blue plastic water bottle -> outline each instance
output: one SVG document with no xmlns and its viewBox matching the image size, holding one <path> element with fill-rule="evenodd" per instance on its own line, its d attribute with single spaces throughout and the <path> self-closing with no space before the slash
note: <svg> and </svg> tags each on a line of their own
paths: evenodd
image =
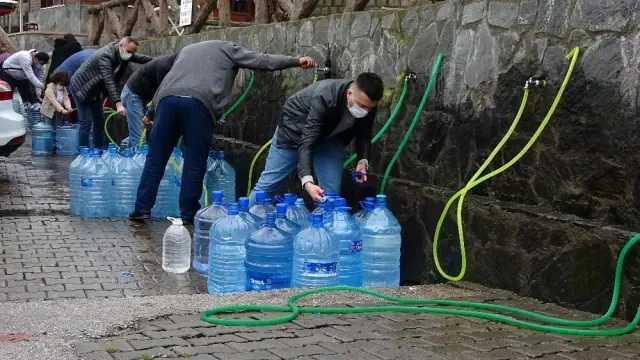
<svg viewBox="0 0 640 360">
<path fill-rule="evenodd" d="M 248 197 L 241 197 L 238 199 L 239 213 L 240 217 L 249 223 L 253 225 L 255 231 L 256 230 L 261 227 L 263 223 L 263 219 L 249 212 L 249 202 L 250 202 Z"/>
<path fill-rule="evenodd" d="M 199 210 L 196 214 L 194 220 L 194 234 L 193 236 L 194 246 L 193 269 L 197 272 L 206 276 L 208 275 L 209 248 L 210 236 L 210 228 L 217 220 L 227 215 L 227 209 L 222 205 L 223 195 L 221 191 L 214 191 L 212 195 L 212 204 L 205 208 Z"/>
<path fill-rule="evenodd" d="M 135 206 L 137 191 L 140 181 L 142 172 L 142 168 L 134 159 L 130 149 L 125 149 L 123 153 L 123 157 L 116 162 L 113 168 L 113 174 L 114 216 L 121 217 L 125 217 L 134 210 Z"/>
<path fill-rule="evenodd" d="M 363 208 L 358 212 L 353 216 L 353 217 L 356 222 L 361 225 L 362 218 L 363 219 L 366 215 L 366 214 L 375 208 L 375 198 L 371 197 L 366 197 L 363 201 L 359 202 L 359 205 Z"/>
<path fill-rule="evenodd" d="M 332 223 L 328 225 L 328 229 L 334 237 L 336 237 L 340 243 L 340 255 L 338 277 L 340 285 L 359 287 L 362 285 L 362 263 L 361 259 L 362 239 L 361 227 L 353 218 L 349 212 L 351 208 L 346 206 L 346 200 L 342 198 L 335 199 L 335 206 Z"/>
<path fill-rule="evenodd" d="M 265 219 L 266 215 L 271 212 L 275 211 L 275 208 L 268 202 L 266 197 L 266 193 L 262 191 L 255 191 L 255 204 L 250 208 L 249 212 L 261 218 L 261 219 Z"/>
<path fill-rule="evenodd" d="M 276 204 L 276 218 L 275 223 L 277 228 L 289 234 L 292 238 L 296 236 L 302 229 L 301 227 L 291 220 L 287 219 L 286 215 L 288 206 L 284 203 Z"/>
<path fill-rule="evenodd" d="M 303 198 L 297 198 L 293 206 L 292 207 L 288 207 L 287 212 L 287 217 L 296 223 L 303 229 L 310 226 L 309 221 L 309 212 L 307 209 Z"/>
<path fill-rule="evenodd" d="M 333 286 L 338 284 L 338 266 L 340 250 L 340 243 L 324 226 L 322 213 L 309 215 L 309 221 L 311 226 L 299 232 L 294 239 L 294 249 L 292 279 L 292 286 L 296 288 L 324 286 Z"/>
<path fill-rule="evenodd" d="M 43 121 L 38 123 L 33 126 L 32 131 L 32 155 L 37 156 L 49 156 L 53 154 L 54 144 L 54 131 L 52 126 Z"/>
<path fill-rule="evenodd" d="M 225 155 L 223 151 L 217 151 L 215 154 L 215 160 L 211 168 L 210 176 L 206 177 L 206 187 L 211 189 L 214 191 L 218 190 L 223 192 L 229 201 L 235 201 L 236 192 L 235 188 L 236 178 L 236 173 L 232 166 L 225 160 Z"/>
<path fill-rule="evenodd" d="M 207 199 L 209 204 L 211 203 L 211 195 L 215 190 L 212 188 L 210 178 L 212 175 L 214 168 L 216 164 L 215 158 L 216 150 L 210 150 L 208 156 L 207 161 L 207 165 L 204 179 L 203 184 L 207 191 L 207 193 L 210 199 Z M 205 200 L 205 192 L 203 191 L 200 201 L 201 206 L 204 207 L 207 202 Z"/>
<path fill-rule="evenodd" d="M 266 215 L 265 225 L 250 235 L 246 243 L 246 252 L 247 256 L 245 264 L 246 270 L 246 289 L 255 291 L 290 288 L 291 284 L 291 272 L 293 252 L 293 239 L 291 235 L 276 227 L 276 214 L 272 212 Z"/>
<path fill-rule="evenodd" d="M 86 161 L 90 158 L 90 152 L 88 147 L 81 147 L 79 150 L 79 154 L 71 163 L 69 167 L 69 185 L 70 207 L 70 213 L 73 215 L 81 215 L 82 202 L 80 198 L 81 170 Z"/>
<path fill-rule="evenodd" d="M 376 201 L 375 208 L 368 213 L 362 221 L 362 278 L 363 286 L 399 286 L 400 282 L 400 260 L 401 238 L 401 226 L 395 217 L 386 206 L 388 198 L 384 195 L 376 195 Z"/>
<path fill-rule="evenodd" d="M 108 167 L 100 157 L 100 149 L 94 149 L 91 158 L 87 160 L 81 169 L 81 184 L 80 197 L 82 205 L 81 216 L 89 218 L 102 218 L 110 216 L 112 207 L 112 201 L 110 174 Z"/>
<path fill-rule="evenodd" d="M 143 168 L 146 161 L 146 158 L 148 154 L 149 150 L 149 148 L 147 144 L 143 144 L 140 149 L 136 152 L 134 156 L 134 160 Z"/>
<path fill-rule="evenodd" d="M 171 158 L 167 164 L 159 186 L 155 204 L 151 212 L 151 216 L 155 218 L 165 218 L 174 215 L 178 215 L 180 211 L 176 212 L 178 194 L 176 194 L 176 175 L 177 171 L 175 168 L 175 164 L 180 165 L 174 158 L 172 163 Z"/>
<path fill-rule="evenodd" d="M 213 224 L 210 230 L 209 261 L 208 293 L 223 293 L 240 292 L 245 291 L 246 276 L 245 263 L 246 254 L 245 247 L 245 243 L 253 228 L 250 224 L 240 217 L 237 203 L 229 204 L 227 216 L 221 218 Z"/>
<path fill-rule="evenodd" d="M 78 126 L 76 126 L 66 123 L 56 128 L 55 137 L 56 155 L 61 156 L 72 156 L 76 155 L 78 147 L 78 134 L 77 130 Z"/>
</svg>

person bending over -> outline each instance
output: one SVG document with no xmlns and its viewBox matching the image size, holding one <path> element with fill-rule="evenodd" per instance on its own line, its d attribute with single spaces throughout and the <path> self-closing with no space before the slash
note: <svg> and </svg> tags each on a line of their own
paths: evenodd
<svg viewBox="0 0 640 360">
<path fill-rule="evenodd" d="M 280 55 L 271 55 L 253 52 L 231 42 L 212 40 L 189 45 L 183 48 L 178 55 L 171 69 L 165 77 L 155 95 L 151 106 L 147 112 L 146 118 L 154 121 L 151 134 L 152 139 L 137 194 L 135 210 L 129 217 L 133 220 L 142 220 L 150 217 L 150 212 L 155 204 L 158 188 L 171 153 L 180 136 L 183 136 L 184 152 L 184 163 L 179 200 L 181 216 L 185 223 L 192 223 L 194 216 L 200 207 L 199 200 L 201 196 L 203 179 L 205 174 L 208 154 L 213 135 L 214 121 L 222 115 L 225 108 L 231 103 L 233 83 L 240 67 L 253 70 L 272 71 L 296 67 L 307 68 L 316 67 L 315 62 L 309 57 L 302 58 Z"/>
<path fill-rule="evenodd" d="M 35 50 L 19 51 L 11 55 L 3 62 L 0 74 L 0 79 L 8 83 L 13 89 L 18 88 L 23 103 L 35 103 L 39 101 L 38 96 L 44 87 L 43 83 L 44 71 L 45 66 L 49 61 L 49 55 L 44 52 L 39 52 Z"/>
<path fill-rule="evenodd" d="M 319 81 L 303 89 L 287 99 L 283 107 L 281 119 L 276 129 L 266 161 L 265 168 L 250 196 L 251 203 L 255 202 L 255 191 L 265 191 L 269 197 L 273 197 L 286 177 L 297 168 L 299 178 L 302 186 L 314 201 L 321 201 L 325 192 L 339 194 L 340 190 L 345 156 L 345 146 L 355 138 L 356 151 L 359 159 L 356 168 L 363 176 L 355 180 L 361 183 L 366 181 L 373 127 L 377 111 L 377 104 L 383 98 L 384 87 L 381 78 L 374 73 L 364 72 L 354 80 L 332 79 Z M 318 182 L 314 178 L 314 169 Z"/>
</svg>

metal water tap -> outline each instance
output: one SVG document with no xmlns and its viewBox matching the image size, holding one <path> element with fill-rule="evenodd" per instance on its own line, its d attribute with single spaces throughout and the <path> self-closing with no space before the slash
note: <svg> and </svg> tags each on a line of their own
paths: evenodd
<svg viewBox="0 0 640 360">
<path fill-rule="evenodd" d="M 407 71 L 407 75 L 405 77 L 405 82 L 409 81 L 410 80 L 416 80 L 417 78 L 417 74 L 413 72 L 409 71 Z"/>
<path fill-rule="evenodd" d="M 546 85 L 545 75 L 538 74 L 529 78 L 525 83 L 524 87 L 525 89 L 529 89 L 535 87 L 540 89 L 544 89 Z"/>
</svg>

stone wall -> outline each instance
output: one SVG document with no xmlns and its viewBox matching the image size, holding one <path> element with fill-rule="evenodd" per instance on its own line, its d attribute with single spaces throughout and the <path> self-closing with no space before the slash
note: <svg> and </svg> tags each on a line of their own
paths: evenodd
<svg viewBox="0 0 640 360">
<path fill-rule="evenodd" d="M 31 31 L 29 32 L 24 32 L 20 33 L 8 34 L 16 49 L 20 50 L 35 49 L 42 51 L 49 52 L 53 51 L 54 40 L 63 36 L 65 33 L 51 32 L 35 32 Z M 86 34 L 76 33 L 74 35 L 81 45 L 85 46 L 89 43 Z"/>
<path fill-rule="evenodd" d="M 64 33 L 70 32 L 73 33 L 87 33 L 90 19 L 87 9 L 89 5 L 73 4 L 75 5 L 64 5 L 46 8 L 37 8 L 29 12 L 29 22 L 39 23 L 39 31 L 52 31 Z"/>
<path fill-rule="evenodd" d="M 371 164 L 374 174 L 369 185 L 376 186 L 414 115 L 438 51 L 446 56 L 435 88 L 409 142 L 393 171 L 387 190 L 391 207 L 403 224 L 402 278 L 406 281 L 441 282 L 432 261 L 432 239 L 436 223 L 448 195 L 463 186 L 483 162 L 510 125 L 520 104 L 524 82 L 539 71 L 548 75 L 548 88 L 533 91 L 516 132 L 488 169 L 494 170 L 511 159 L 526 143 L 546 114 L 569 66 L 564 57 L 573 47 L 580 46 L 580 57 L 561 103 L 536 144 L 517 164 L 473 190 L 464 208 L 468 269 L 464 279 L 591 311 L 603 312 L 609 304 L 616 256 L 630 234 L 620 229 L 636 230 L 640 224 L 640 128 L 638 117 L 640 66 L 639 3 L 634 0 L 611 2 L 587 0 L 451 1 L 410 9 L 339 14 L 297 22 L 221 30 L 194 35 L 142 42 L 140 50 L 155 55 L 172 52 L 187 44 L 208 39 L 230 39 L 257 51 L 313 55 L 321 64 L 330 55 L 335 76 L 351 77 L 366 69 L 380 73 L 388 88 L 378 121 L 378 129 L 398 96 L 406 69 L 418 73 L 418 80 L 410 85 L 407 100 L 393 126 L 374 148 Z M 271 138 L 279 108 L 287 96 L 312 81 L 313 71 L 294 70 L 256 74 L 256 84 L 246 102 L 219 128 L 216 143 L 226 149 L 238 173 L 238 194 L 245 190 L 248 165 L 257 147 Z M 632 317 L 640 302 L 639 250 L 633 250 L 624 273 L 620 316 Z M 460 265 L 458 240 L 453 217 L 448 217 L 439 254 L 448 273 L 457 273 Z M 353 188 L 345 181 L 343 194 L 355 198 L 374 188 Z M 237 81 L 239 89 L 248 84 L 249 72 L 242 72 Z M 203 58 L 202 67 L 216 67 Z"/>
<path fill-rule="evenodd" d="M 368 0 L 367 9 L 392 8 L 405 8 L 431 4 L 444 0 Z M 319 0 L 317 5 L 313 12 L 313 16 L 321 16 L 334 14 L 338 14 L 344 12 L 346 0 Z"/>
</svg>

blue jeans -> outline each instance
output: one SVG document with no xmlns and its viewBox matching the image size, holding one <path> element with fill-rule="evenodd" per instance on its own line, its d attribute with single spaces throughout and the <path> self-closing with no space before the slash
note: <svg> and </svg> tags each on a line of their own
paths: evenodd
<svg viewBox="0 0 640 360">
<path fill-rule="evenodd" d="M 277 129 L 274 135 L 266 161 L 265 169 L 261 174 L 259 179 L 250 196 L 250 203 L 252 206 L 255 201 L 255 191 L 264 191 L 267 195 L 267 197 L 272 199 L 276 194 L 285 178 L 289 176 L 296 168 L 298 164 L 298 148 L 280 148 L 276 146 L 277 142 Z M 325 140 L 316 146 L 313 152 L 313 165 L 318 180 L 318 184 L 325 192 L 339 194 L 341 189 L 341 184 L 343 169 L 343 165 L 345 158 L 345 148 L 339 135 Z"/>
<path fill-rule="evenodd" d="M 199 101 L 191 97 L 169 96 L 162 99 L 157 106 L 154 124 L 152 131 L 153 140 L 149 146 L 149 150 L 138 190 L 135 211 L 149 214 L 155 203 L 159 185 L 163 176 L 165 168 L 172 152 L 180 136 L 183 136 L 183 147 L 184 163 L 179 200 L 180 211 L 182 219 L 193 219 L 200 206 L 199 202 L 202 192 L 203 181 L 206 170 L 208 154 L 213 134 L 213 119 L 205 106 Z"/>
<path fill-rule="evenodd" d="M 121 97 L 122 103 L 126 110 L 126 114 L 128 127 L 129 147 L 135 151 L 137 148 L 143 129 L 142 118 L 143 120 L 144 105 L 143 101 L 139 96 L 134 93 L 125 85 L 122 91 Z"/>
<path fill-rule="evenodd" d="M 83 103 L 76 101 L 76 106 L 78 118 L 80 126 L 79 131 L 79 146 L 90 146 L 89 141 L 90 133 L 93 126 L 93 144 L 95 148 L 102 149 L 107 149 L 107 143 L 104 131 L 104 122 L 105 120 L 100 97 Z M 71 88 L 71 93 L 75 100 L 73 88 Z"/>
</svg>

